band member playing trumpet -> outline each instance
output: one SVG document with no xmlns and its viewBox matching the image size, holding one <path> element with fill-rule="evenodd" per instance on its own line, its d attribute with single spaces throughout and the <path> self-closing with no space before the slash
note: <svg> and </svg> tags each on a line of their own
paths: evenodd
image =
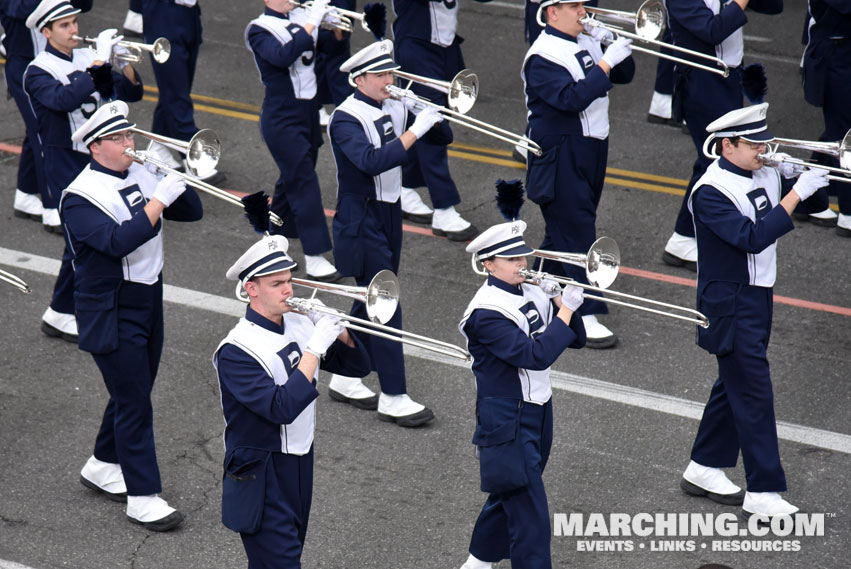
<svg viewBox="0 0 851 569">
<path fill-rule="evenodd" d="M 40 32 L 47 40 L 46 48 L 27 67 L 24 77 L 24 87 L 37 120 L 44 161 L 48 197 L 44 201 L 46 228 L 62 233 L 58 207 L 61 193 L 91 160 L 87 145 L 72 141 L 72 135 L 103 102 L 115 98 L 131 102 L 142 100 L 143 86 L 140 78 L 131 65 L 127 65 L 118 73 L 109 62 L 115 46 L 121 39 L 112 29 L 99 33 L 95 51 L 77 48 L 79 41 L 73 38 L 78 34 L 77 15 L 81 11 L 65 0 L 42 0 L 27 20 L 27 26 Z M 42 329 L 46 334 L 72 341 L 77 341 L 77 326 L 74 315 L 74 273 L 71 264 L 72 253 L 66 246 L 51 303 L 42 318 Z"/>
<path fill-rule="evenodd" d="M 412 146 L 424 137 L 433 142 L 448 144 L 451 140 L 451 130 L 433 127 L 444 119 L 434 107 L 420 111 L 407 131 L 408 111 L 402 102 L 391 99 L 385 88 L 394 82 L 392 71 L 399 68 L 393 59 L 393 43 L 388 39 L 364 47 L 341 66 L 358 88 L 334 111 L 329 126 L 329 136 L 337 168 L 337 207 L 333 224 L 335 259 L 342 275 L 354 276 L 359 286 L 366 286 L 379 271 L 386 269 L 398 273 L 401 256 L 402 234 L 402 215 L 400 203 L 402 165 L 408 158 Z M 380 398 L 363 384 L 360 377 L 334 376 L 328 389 L 331 397 L 363 409 L 378 409 L 379 418 L 407 427 L 419 426 L 433 419 L 434 412 L 409 398 L 407 391 L 402 344 L 370 335 L 364 339 L 371 358 L 371 369 L 377 372 L 381 388 Z M 356 317 L 367 319 L 364 303 L 355 301 L 351 314 Z M 402 310 L 400 306 L 387 325 L 402 329 Z"/>
<path fill-rule="evenodd" d="M 341 278 L 335 267 L 321 255 L 332 250 L 331 238 L 326 223 L 319 183 L 315 168 L 322 137 L 316 100 L 317 82 L 314 67 L 318 27 L 330 9 L 327 0 L 316 0 L 309 9 L 293 11 L 293 4 L 288 0 L 265 0 L 265 13 L 249 23 L 245 31 L 246 45 L 252 53 L 266 91 L 260 118 L 261 134 L 280 171 L 270 209 L 284 221 L 282 228 L 270 223 L 270 232 L 301 240 L 305 258 L 305 267 L 309 278 L 321 281 L 335 281 Z"/>
<path fill-rule="evenodd" d="M 553 440 L 553 411 L 550 367 L 566 348 L 581 348 L 585 342 L 584 326 L 575 311 L 583 304 L 582 288 L 567 284 L 562 291 L 555 282 L 545 281 L 539 286 L 525 283 L 518 270 L 527 268 L 525 255 L 533 253 L 523 240 L 525 221 L 514 221 L 490 227 L 467 246 L 466 251 L 482 262 L 489 275 L 467 307 L 459 326 L 473 359 L 472 369 L 476 383 L 476 429 L 473 439 L 480 462 L 481 489 L 489 494 L 473 530 L 468 558 L 461 569 L 488 569 L 503 559 L 510 559 L 513 567 L 550 568 L 550 519 L 542 476 L 547 463 Z"/>
<path fill-rule="evenodd" d="M 249 562 L 249 567 L 301 568 L 300 560 L 305 538 L 312 499 L 315 407 L 319 369 L 353 375 L 366 375 L 369 371 L 369 358 L 365 350 L 343 326 L 338 316 L 313 313 L 305 316 L 291 312 L 285 301 L 293 296 L 291 270 L 297 265 L 287 253 L 287 240 L 282 235 L 266 236 L 250 247 L 227 271 L 227 279 L 239 281 L 249 300 L 245 315 L 220 344 L 213 357 L 213 364 L 217 369 L 226 428 L 224 433 L 225 451 L 222 508 L 222 520 L 225 526 L 240 533 Z"/>
<path fill-rule="evenodd" d="M 540 248 L 566 252 L 587 251 L 596 238 L 596 212 L 602 193 L 607 162 L 609 126 L 607 93 L 615 83 L 629 83 L 633 78 L 635 67 L 631 55 L 630 39 L 618 38 L 603 51 L 602 41 L 611 39 L 611 32 L 589 26 L 588 31 L 580 21 L 587 15 L 582 0 L 545 0 L 540 4 L 546 18 L 546 28 L 527 52 L 521 73 L 525 86 L 528 110 L 528 136 L 542 147 L 543 156 L 529 155 L 526 186 L 529 198 L 540 206 L 546 225 L 545 236 Z M 587 334 L 587 348 L 609 348 L 617 343 L 616 335 L 596 319 L 598 315 L 609 311 L 600 301 L 587 300 L 580 309 Z M 548 273 L 570 277 L 584 283 L 588 282 L 583 270 L 552 261 L 545 261 L 543 268 Z"/>
<path fill-rule="evenodd" d="M 113 500 L 127 502 L 126 513 L 128 520 L 154 531 L 169 531 L 183 522 L 183 516 L 158 495 L 162 488 L 154 441 L 151 395 L 163 347 L 163 261 L 162 220 L 197 221 L 203 216 L 202 204 L 193 189 L 186 189 L 183 178 L 172 174 L 160 179 L 124 152 L 134 147 L 126 102 L 116 101 L 100 108 L 73 135 L 73 143 L 85 145 L 91 151 L 91 161 L 63 193 L 60 207 L 74 264 L 74 295 L 79 328 L 79 349 L 90 352 L 103 376 L 109 397 L 92 456 L 81 470 L 81 483 Z"/>
<path fill-rule="evenodd" d="M 700 253 L 698 261 L 697 308 L 709 318 L 710 327 L 698 329 L 698 345 L 717 357 L 718 375 L 703 414 L 681 486 L 686 493 L 706 497 L 721 504 L 742 505 L 745 514 L 792 514 L 798 510 L 779 495 L 788 488 L 780 460 L 771 381 L 766 353 L 772 322 L 772 290 L 776 274 L 776 239 L 795 228 L 790 217 L 797 204 L 828 183 L 826 170 L 810 169 L 801 174 L 791 191 L 780 200 L 780 173 L 763 165 L 759 156 L 773 136 L 766 127 L 767 103 L 729 112 L 706 127 L 714 136 L 718 157 L 696 183 L 688 201 Z M 740 450 L 747 478 L 747 493 L 731 482 L 720 468 L 735 467 Z"/>
</svg>

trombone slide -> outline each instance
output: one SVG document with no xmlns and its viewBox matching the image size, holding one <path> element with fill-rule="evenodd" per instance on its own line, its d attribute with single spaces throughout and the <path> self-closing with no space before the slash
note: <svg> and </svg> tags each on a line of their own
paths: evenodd
<svg viewBox="0 0 851 569">
<path fill-rule="evenodd" d="M 4 270 L 0 269 L 0 280 L 9 284 L 13 286 L 25 294 L 30 294 L 32 290 L 25 281 L 15 275 Z"/>
</svg>

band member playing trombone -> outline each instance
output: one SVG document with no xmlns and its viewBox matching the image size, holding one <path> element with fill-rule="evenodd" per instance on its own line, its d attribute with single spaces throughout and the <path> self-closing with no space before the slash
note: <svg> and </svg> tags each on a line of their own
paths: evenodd
<svg viewBox="0 0 851 569">
<path fill-rule="evenodd" d="M 533 253 L 523 240 L 525 221 L 513 221 L 490 227 L 467 246 L 466 251 L 482 262 L 489 275 L 467 307 L 459 326 L 473 359 L 472 369 L 476 382 L 476 429 L 473 439 L 480 462 L 481 489 L 489 495 L 475 524 L 469 549 L 470 554 L 462 569 L 488 569 L 503 559 L 510 559 L 513 567 L 550 568 L 550 519 L 542 476 L 547 463 L 553 440 L 553 411 L 550 367 L 566 348 L 581 348 L 585 342 L 584 326 L 575 311 L 583 304 L 582 288 L 567 284 L 562 291 L 555 282 L 545 281 L 539 286 L 525 283 L 518 270 L 526 268 L 526 255 Z"/>
<path fill-rule="evenodd" d="M 179 526 L 184 517 L 158 495 L 162 489 L 154 442 L 151 395 L 163 347 L 163 264 L 162 219 L 193 222 L 202 218 L 202 204 L 193 189 L 186 189 L 183 178 L 172 174 L 160 179 L 124 152 L 134 147 L 126 102 L 115 101 L 98 109 L 73 135 L 73 143 L 85 145 L 91 152 L 91 161 L 64 191 L 60 206 L 70 249 L 74 255 L 74 295 L 79 328 L 79 349 L 90 352 L 103 376 L 109 397 L 92 456 L 81 470 L 81 483 L 113 500 L 127 502 L 126 515 L 130 522 L 140 524 L 153 531 L 167 531 Z"/>
<path fill-rule="evenodd" d="M 603 51 L 602 41 L 611 39 L 611 32 L 591 27 L 587 30 L 580 20 L 587 16 L 582 0 L 545 0 L 540 4 L 546 18 L 546 28 L 527 52 L 521 73 L 525 86 L 528 111 L 528 134 L 543 150 L 543 156 L 529 155 L 526 186 L 529 198 L 540 206 L 547 227 L 541 248 L 565 252 L 587 251 L 596 238 L 596 212 L 602 193 L 607 162 L 609 126 L 607 93 L 615 83 L 627 83 L 632 80 L 635 68 L 631 55 L 630 39 L 622 38 L 615 40 Z M 587 348 L 610 348 L 618 342 L 615 334 L 597 320 L 597 314 L 606 314 L 609 310 L 600 301 L 586 300 L 580 309 L 587 334 Z M 583 270 L 546 260 L 543 267 L 547 273 L 566 276 L 588 283 Z"/>
<path fill-rule="evenodd" d="M 335 267 L 321 255 L 332 250 L 331 238 L 326 223 L 319 183 L 315 168 L 322 137 L 316 100 L 317 83 L 314 67 L 318 27 L 329 11 L 328 0 L 316 0 L 309 9 L 293 11 L 293 4 L 288 0 L 265 0 L 266 10 L 263 14 L 249 23 L 245 31 L 246 46 L 252 53 L 266 91 L 260 118 L 261 134 L 280 171 L 270 209 L 284 221 L 282 228 L 270 223 L 270 232 L 301 239 L 305 260 L 305 267 L 309 278 L 322 281 L 335 281 L 341 278 Z"/>
<path fill-rule="evenodd" d="M 365 350 L 344 327 L 337 316 L 311 313 L 307 316 L 293 313 L 285 301 L 293 296 L 291 270 L 297 265 L 287 253 L 288 242 L 282 235 L 266 236 L 250 247 L 227 271 L 227 279 L 239 281 L 249 300 L 245 315 L 220 344 L 212 359 L 217 371 L 226 426 L 222 508 L 222 521 L 226 527 L 240 533 L 250 567 L 299 568 L 312 501 L 315 410 L 319 369 L 359 376 L 369 373 L 369 358 Z"/>
<path fill-rule="evenodd" d="M 403 102 L 390 99 L 385 87 L 394 83 L 392 71 L 400 67 L 393 59 L 393 43 L 388 39 L 364 47 L 341 66 L 358 88 L 334 111 L 329 126 L 329 136 L 337 168 L 337 209 L 333 223 L 335 259 L 341 274 L 355 277 L 358 286 L 366 286 L 379 271 L 387 268 L 397 274 L 400 265 L 402 238 L 402 214 L 400 202 L 402 166 L 416 142 L 426 137 L 431 141 L 448 144 L 451 140 L 451 130 L 433 127 L 444 120 L 434 107 L 420 111 L 407 131 L 408 112 Z M 334 374 L 329 387 L 330 396 L 364 409 L 378 409 L 379 418 L 407 427 L 419 426 L 433 419 L 433 412 L 410 398 L 407 393 L 402 344 L 382 338 L 370 336 L 363 338 L 371 358 L 371 369 L 377 372 L 381 388 L 380 398 L 363 384 L 360 378 Z M 355 301 L 351 314 L 356 317 L 367 319 L 364 303 Z M 387 325 L 402 329 L 402 310 L 400 306 Z"/>
<path fill-rule="evenodd" d="M 766 354 L 772 322 L 772 289 L 776 275 L 776 239 L 794 229 L 790 216 L 797 204 L 828 183 L 826 170 L 810 169 L 801 174 L 791 191 L 780 200 L 780 172 L 763 165 L 759 155 L 765 152 L 765 144 L 773 138 L 766 125 L 767 103 L 729 112 L 706 127 L 713 137 L 718 157 L 695 185 L 688 201 L 700 253 L 698 259 L 697 308 L 709 318 L 710 327 L 698 329 L 698 345 L 717 357 L 718 375 L 705 408 L 681 486 L 686 493 L 706 497 L 721 504 L 742 505 L 745 514 L 779 515 L 798 511 L 778 494 L 787 490 L 785 475 L 780 461 L 771 378 Z M 747 481 L 747 493 L 740 490 L 720 469 L 735 466 L 741 450 Z"/>
<path fill-rule="evenodd" d="M 104 101 L 115 98 L 131 102 L 141 100 L 143 93 L 142 81 L 131 65 L 126 65 L 120 72 L 113 69 L 109 61 L 120 36 L 116 37 L 114 28 L 98 34 L 95 51 L 88 49 L 76 49 L 79 43 L 75 37 L 78 32 L 77 15 L 81 11 L 65 0 L 42 0 L 27 20 L 27 26 L 41 33 L 47 40 L 46 48 L 27 67 L 24 77 L 24 87 L 37 120 L 44 161 L 48 198 L 43 202 L 48 229 L 62 233 L 58 207 L 61 193 L 90 161 L 89 151 L 85 144 L 72 141 L 72 135 Z M 51 303 L 42 318 L 42 329 L 46 334 L 72 341 L 77 341 L 77 326 L 74 316 L 72 253 L 66 245 Z"/>
<path fill-rule="evenodd" d="M 676 220 L 675 230 L 664 247 L 663 260 L 666 264 L 695 270 L 698 254 L 691 215 L 688 209 L 688 197 L 696 181 L 702 176 L 710 161 L 701 151 L 708 134 L 706 128 L 708 124 L 726 113 L 743 106 L 743 27 L 747 23 L 746 8 L 764 14 L 779 14 L 783 8 L 783 0 L 733 0 L 725 3 L 715 0 L 666 0 L 669 27 L 675 45 L 720 58 L 730 67 L 729 77 L 725 77 L 694 67 L 677 63 L 674 68 L 673 117 L 685 121 L 697 152 L 691 177 Z M 750 96 L 761 101 L 763 86 L 756 85 L 765 80 L 757 75 L 747 83 L 754 86 Z M 685 59 L 702 60 L 686 55 Z"/>
</svg>

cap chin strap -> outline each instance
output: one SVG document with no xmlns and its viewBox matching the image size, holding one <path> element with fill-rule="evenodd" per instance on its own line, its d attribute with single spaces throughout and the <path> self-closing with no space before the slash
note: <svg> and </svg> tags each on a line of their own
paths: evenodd
<svg viewBox="0 0 851 569">
<path fill-rule="evenodd" d="M 250 301 L 249 295 L 248 294 L 244 287 L 245 283 L 241 281 L 237 281 L 235 289 L 235 296 L 239 301 L 247 303 Z"/>
</svg>

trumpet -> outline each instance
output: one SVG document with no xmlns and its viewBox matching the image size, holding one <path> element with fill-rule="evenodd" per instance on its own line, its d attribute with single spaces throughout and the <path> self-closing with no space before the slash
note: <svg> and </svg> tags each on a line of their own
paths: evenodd
<svg viewBox="0 0 851 569">
<path fill-rule="evenodd" d="M 394 69 L 392 73 L 397 77 L 408 82 L 404 89 L 408 91 L 413 83 L 417 83 L 447 94 L 448 108 L 461 114 L 465 114 L 471 110 L 476 101 L 479 89 L 478 78 L 474 72 L 468 69 L 464 69 L 457 73 L 451 81 L 438 80 Z M 354 85 L 350 79 L 350 84 Z"/>
<path fill-rule="evenodd" d="M 141 63 L 144 51 L 151 54 L 155 62 L 162 64 L 170 58 L 171 48 L 169 40 L 161 36 L 151 44 L 123 40 L 115 44 L 126 49 L 129 52 L 125 54 L 113 54 L 116 59 L 133 64 Z M 83 36 L 74 35 L 73 39 L 91 44 L 96 44 L 97 39 Z"/>
<path fill-rule="evenodd" d="M 557 276 L 538 270 L 520 269 L 519 274 L 530 284 L 540 285 L 544 280 L 550 280 L 562 285 L 573 285 L 587 290 L 610 295 L 606 297 L 584 294 L 584 298 L 605 302 L 663 316 L 693 323 L 705 328 L 709 326 L 708 318 L 696 310 L 647 298 L 607 289 L 616 278 L 620 264 L 620 251 L 615 241 L 607 237 L 601 237 L 592 245 L 587 254 L 567 253 L 538 250 L 533 250 L 532 255 L 538 257 L 582 267 L 586 269 L 586 276 L 590 284 L 582 283 L 571 278 Z M 486 271 L 478 265 L 476 256 L 472 255 L 473 271 L 480 275 L 487 275 Z M 610 296 L 625 299 L 619 300 Z M 555 290 L 545 290 L 550 293 Z"/>
<path fill-rule="evenodd" d="M 347 10 L 334 6 L 329 14 L 333 19 L 333 21 L 326 21 L 324 18 L 319 27 L 331 30 L 340 30 L 346 32 L 352 32 L 354 29 L 354 21 L 359 21 L 362 29 L 377 36 L 378 31 L 373 31 L 366 22 L 366 14 Z M 312 1 L 300 2 L 293 0 L 289 0 L 294 7 L 307 9 L 311 7 L 313 3 Z"/>
<path fill-rule="evenodd" d="M 30 294 L 32 290 L 25 281 L 15 275 L 4 270 L 0 269 L 0 280 L 9 284 L 13 286 L 25 294 Z"/>
<path fill-rule="evenodd" d="M 465 115 L 461 113 L 437 104 L 406 89 L 389 84 L 385 88 L 392 98 L 399 100 L 410 100 L 416 108 L 422 109 L 430 107 L 436 109 L 443 115 L 444 119 L 509 143 L 513 145 L 522 147 L 538 156 L 542 155 L 542 150 L 538 144 L 525 136 L 515 134 L 480 120 Z"/>
</svg>

